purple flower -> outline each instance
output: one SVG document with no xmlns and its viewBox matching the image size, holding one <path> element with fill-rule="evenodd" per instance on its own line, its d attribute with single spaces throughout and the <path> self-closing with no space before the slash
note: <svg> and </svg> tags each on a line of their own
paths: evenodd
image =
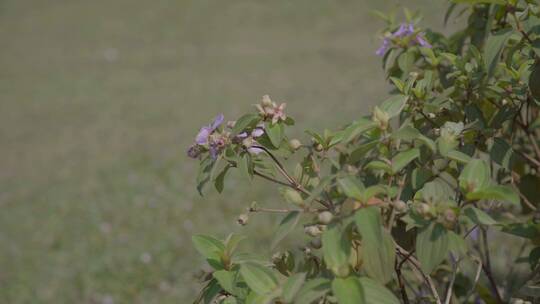
<svg viewBox="0 0 540 304">
<path fill-rule="evenodd" d="M 413 23 L 405 24 L 407 23 L 402 23 L 397 31 L 393 33 L 392 37 L 403 37 L 408 36 L 414 33 L 414 28 Z"/>
<path fill-rule="evenodd" d="M 261 128 L 256 128 L 252 131 L 251 136 L 255 138 L 258 137 L 262 136 L 264 134 L 264 130 Z"/>
<path fill-rule="evenodd" d="M 415 40 L 420 46 L 428 48 L 432 48 L 431 44 L 423 37 L 423 34 L 418 34 L 415 39 Z"/>
<path fill-rule="evenodd" d="M 381 46 L 376 50 L 376 55 L 380 56 L 384 56 L 385 53 L 389 50 L 391 46 L 391 42 L 396 39 L 404 39 L 411 36 L 415 35 L 415 31 L 413 23 L 402 23 L 399 28 L 395 32 L 384 38 Z M 430 43 L 426 40 L 423 33 L 419 33 L 411 40 L 411 43 L 415 43 L 423 47 L 430 48 L 432 47 Z"/>
<path fill-rule="evenodd" d="M 376 52 L 376 55 L 381 56 L 382 56 L 387 52 L 390 47 L 390 39 L 385 37 L 382 44 Z"/>
<path fill-rule="evenodd" d="M 210 125 L 202 127 L 196 137 L 195 142 L 200 145 L 204 145 L 204 144 L 208 143 L 208 139 L 210 135 L 213 132 L 223 123 L 224 118 L 223 114 L 220 114 L 216 116 L 216 117 Z"/>
</svg>

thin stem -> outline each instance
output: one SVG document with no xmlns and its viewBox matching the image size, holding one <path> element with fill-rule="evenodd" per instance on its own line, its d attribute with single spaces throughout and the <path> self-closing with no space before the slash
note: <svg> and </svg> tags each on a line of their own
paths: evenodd
<svg viewBox="0 0 540 304">
<path fill-rule="evenodd" d="M 421 268 L 419 261 L 410 254 L 404 249 L 396 243 L 395 246 L 396 244 L 397 253 L 405 257 L 405 256 L 409 256 L 407 260 L 413 267 L 412 269 L 420 273 L 423 278 L 430 289 L 431 292 L 436 301 L 437 304 L 442 304 L 441 300 L 438 293 L 435 285 L 433 281 L 429 275 L 424 272 Z"/>
<path fill-rule="evenodd" d="M 258 212 L 277 213 L 289 213 L 294 211 L 299 212 L 316 212 L 316 210 L 306 209 L 308 210 L 296 209 L 281 209 L 263 208 L 257 207 L 255 208 L 249 208 L 248 212 Z"/>
<path fill-rule="evenodd" d="M 456 277 L 458 270 L 459 259 L 454 264 L 451 280 L 448 286 L 446 294 L 445 303 L 446 304 L 450 304 L 451 299 L 453 294 L 453 287 Z"/>
<path fill-rule="evenodd" d="M 395 265 L 395 269 L 398 280 L 399 287 L 400 291 L 404 304 L 408 304 L 410 303 L 408 297 L 405 286 L 403 277 L 401 271 L 401 267 L 402 263 L 399 263 L 399 265 L 396 258 Z"/>
<path fill-rule="evenodd" d="M 493 274 L 491 270 L 491 266 L 489 250 L 486 230 L 482 229 L 482 238 L 485 258 L 483 263 L 482 264 L 482 268 L 487 277 L 489 282 L 491 286 L 492 291 L 494 294 L 496 298 L 497 302 L 502 304 L 503 302 L 502 298 L 498 290 L 496 282 L 493 276 Z"/>
<path fill-rule="evenodd" d="M 290 184 L 286 184 L 280 181 L 279 184 L 288 186 L 309 196 L 312 194 L 307 190 L 290 175 L 286 170 L 279 160 L 266 148 L 262 146 L 258 146 L 254 145 L 253 148 L 257 148 L 263 150 L 275 163 L 278 170 L 287 180 Z M 321 204 L 328 209 L 333 209 L 333 204 L 330 202 L 317 199 L 313 200 Z"/>
</svg>

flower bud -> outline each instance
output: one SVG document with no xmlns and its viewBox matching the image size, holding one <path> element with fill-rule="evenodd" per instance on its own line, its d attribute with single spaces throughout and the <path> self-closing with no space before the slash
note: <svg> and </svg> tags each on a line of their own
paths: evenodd
<svg viewBox="0 0 540 304">
<path fill-rule="evenodd" d="M 324 224 L 329 224 L 332 220 L 333 218 L 333 214 L 330 212 L 328 211 L 324 211 L 318 214 L 318 219 L 319 223 Z"/>
<path fill-rule="evenodd" d="M 320 228 L 315 225 L 305 226 L 304 231 L 308 236 L 316 237 L 323 233 L 322 232 Z"/>
<path fill-rule="evenodd" d="M 236 121 L 228 121 L 226 125 L 228 129 L 229 128 L 232 129 L 232 127 L 233 129 L 236 123 Z"/>
<path fill-rule="evenodd" d="M 246 214 L 240 214 L 237 219 L 238 224 L 242 225 L 243 226 L 247 225 L 249 218 L 250 217 Z"/>
<path fill-rule="evenodd" d="M 324 148 L 321 144 L 315 143 L 314 146 L 315 151 L 319 152 L 323 151 Z"/>
<path fill-rule="evenodd" d="M 390 118 L 388 113 L 382 110 L 378 107 L 376 106 L 374 109 L 373 114 L 373 118 L 372 116 L 373 121 L 374 121 L 379 124 L 379 128 L 382 130 L 386 130 L 388 127 L 388 125 Z"/>
<path fill-rule="evenodd" d="M 289 142 L 289 146 L 291 149 L 296 151 L 297 150 L 302 146 L 301 142 L 297 139 L 291 139 Z"/>
<path fill-rule="evenodd" d="M 270 95 L 265 95 L 262 97 L 262 101 L 261 103 L 264 107 L 268 107 L 272 106 L 272 102 L 269 96 Z"/>
<path fill-rule="evenodd" d="M 457 220 L 457 216 L 454 210 L 450 209 L 446 209 L 443 214 L 443 225 L 448 229 L 452 229 L 454 226 Z"/>
<path fill-rule="evenodd" d="M 400 213 L 403 212 L 405 212 L 407 209 L 407 204 L 401 200 L 398 200 L 393 202 L 393 205 L 396 211 Z"/>
<path fill-rule="evenodd" d="M 422 217 L 426 218 L 431 216 L 430 211 L 431 213 L 431 208 L 428 204 L 424 203 L 421 203 L 417 205 L 416 208 L 417 213 L 421 215 Z"/>
<path fill-rule="evenodd" d="M 320 249 L 322 247 L 322 243 L 320 238 L 317 237 L 317 238 L 312 239 L 310 243 L 310 246 L 314 249 Z"/>
</svg>

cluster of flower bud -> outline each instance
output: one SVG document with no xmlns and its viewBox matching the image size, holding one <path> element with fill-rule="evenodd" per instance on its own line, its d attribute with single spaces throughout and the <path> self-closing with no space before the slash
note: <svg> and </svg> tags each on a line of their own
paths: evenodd
<svg viewBox="0 0 540 304">
<path fill-rule="evenodd" d="M 274 124 L 280 121 L 284 121 L 288 118 L 284 112 L 285 106 L 286 108 L 286 103 L 282 103 L 278 105 L 270 99 L 269 95 L 264 95 L 260 104 L 257 104 L 256 107 L 262 117 L 266 120 L 270 120 Z"/>
</svg>

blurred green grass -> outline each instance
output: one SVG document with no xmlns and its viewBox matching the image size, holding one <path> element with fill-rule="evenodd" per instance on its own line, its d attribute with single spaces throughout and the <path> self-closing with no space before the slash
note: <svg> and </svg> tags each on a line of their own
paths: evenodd
<svg viewBox="0 0 540 304">
<path fill-rule="evenodd" d="M 223 196 L 211 192 L 204 199 L 197 196 L 194 185 L 195 163 L 185 157 L 185 151 L 199 127 L 220 111 L 231 119 L 248 110 L 264 93 L 288 104 L 288 112 L 298 121 L 297 130 L 326 127 L 333 129 L 367 111 L 386 94 L 379 58 L 373 54 L 379 43 L 376 32 L 383 23 L 368 13 L 372 9 L 398 9 L 401 4 L 424 11 L 427 24 L 440 26 L 445 1 L 342 0 L 252 1 L 165 0 L 27 1 L 5 0 L 0 3 L 0 170 L 0 303 L 189 303 L 199 286 L 193 276 L 202 261 L 191 247 L 190 234 L 209 233 L 224 236 L 225 231 L 235 231 L 258 236 L 250 246 L 268 255 L 269 224 L 278 219 L 257 217 L 245 230 L 235 225 L 235 217 L 254 199 L 265 205 L 280 205 L 279 197 L 270 195 L 275 189 L 257 181 L 247 187 L 232 177 Z"/>
</svg>

